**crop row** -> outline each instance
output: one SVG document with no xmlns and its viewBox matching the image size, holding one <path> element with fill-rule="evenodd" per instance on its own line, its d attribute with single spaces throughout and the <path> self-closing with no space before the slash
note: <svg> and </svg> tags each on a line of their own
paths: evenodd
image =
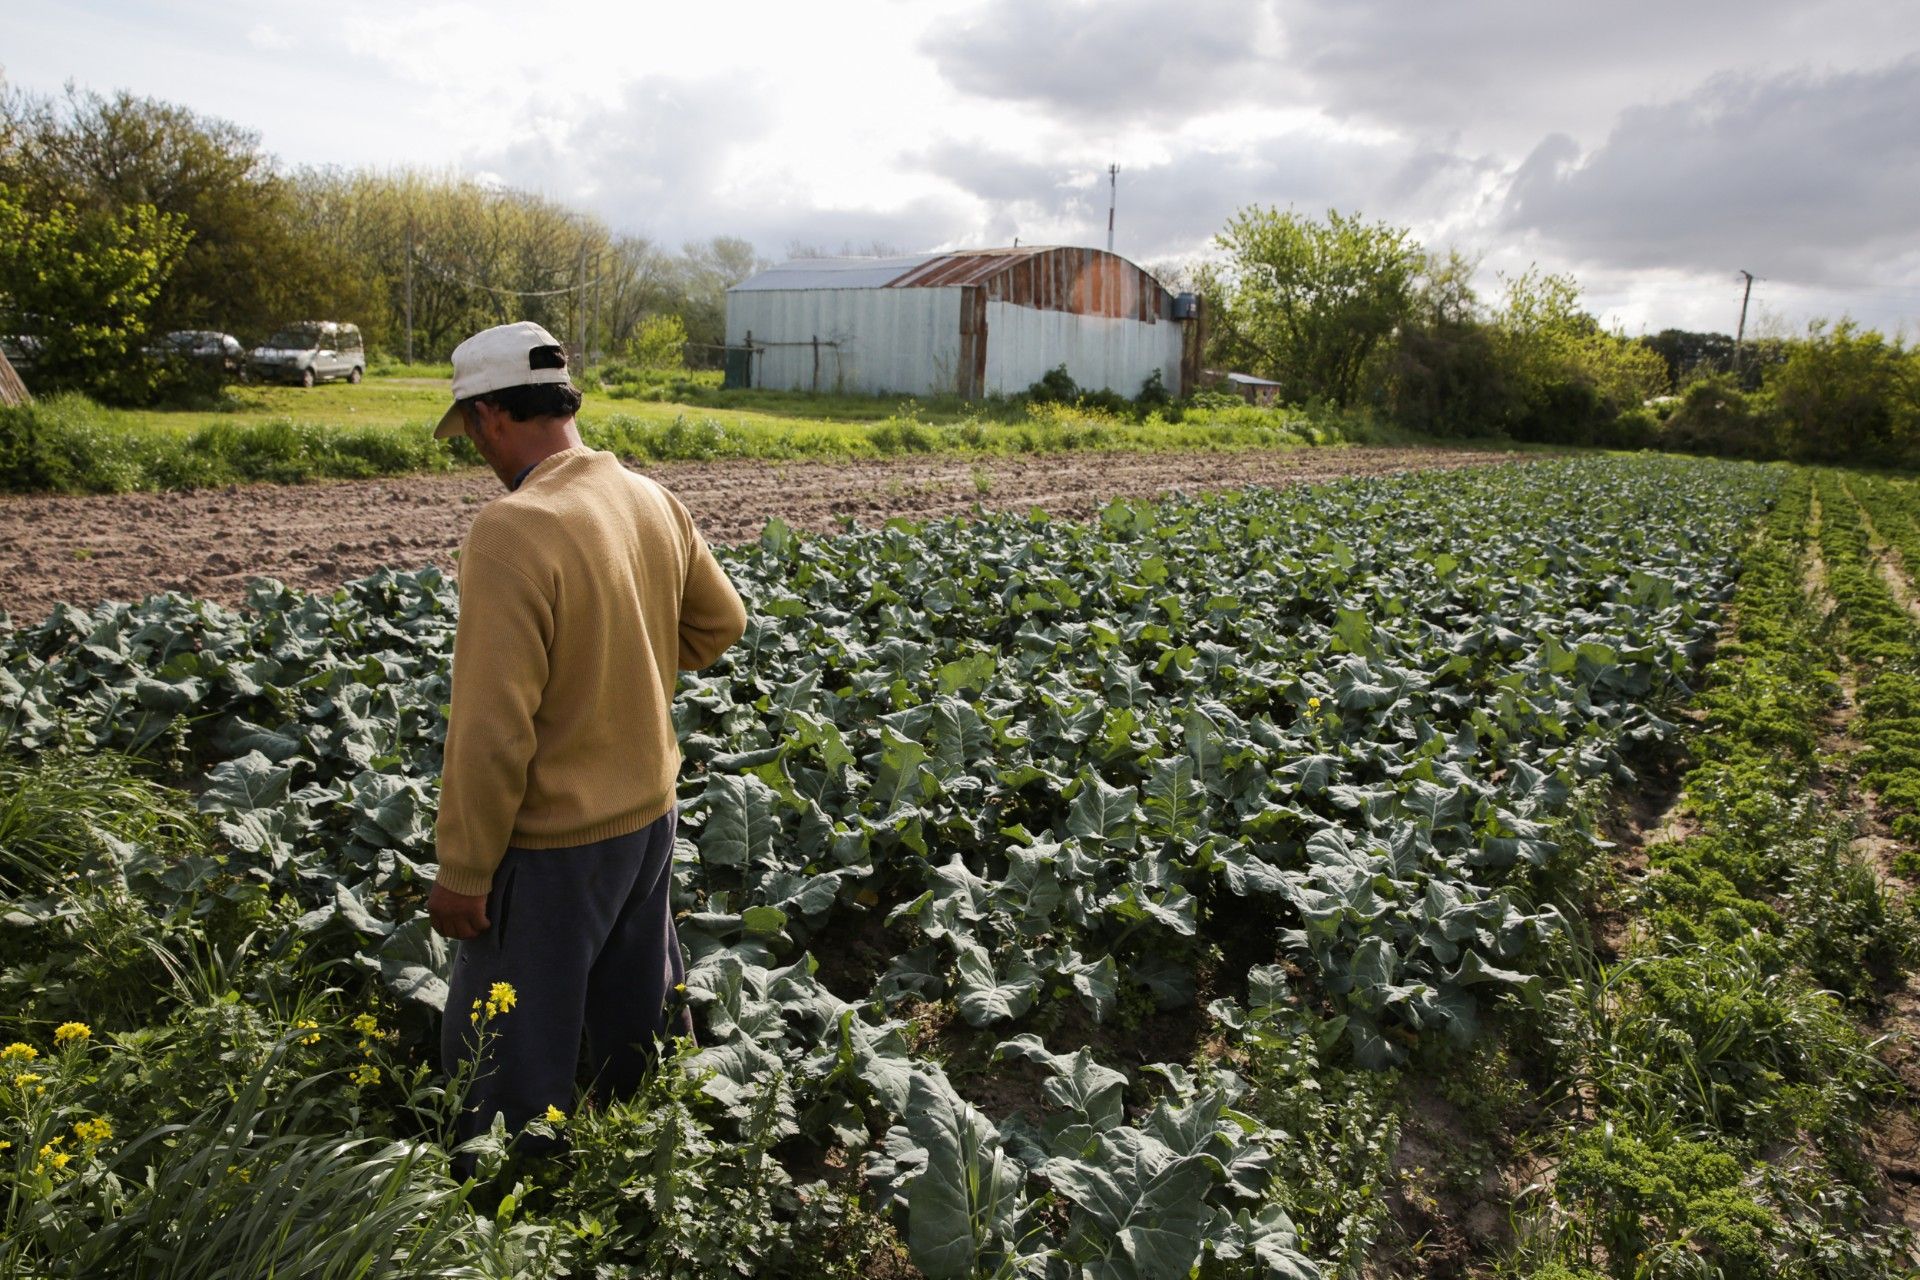
<svg viewBox="0 0 1920 1280">
<path fill-rule="evenodd" d="M 1893 831 L 1910 840 L 1920 835 L 1920 652 L 1914 617 L 1903 607 L 1882 572 L 1862 507 L 1848 481 L 1836 472 L 1822 472 L 1818 481 L 1821 509 L 1819 543 L 1827 571 L 1828 589 L 1836 601 L 1848 653 L 1859 674 L 1859 713 L 1853 729 L 1868 744 L 1859 757 L 1863 784 L 1875 791 L 1894 812 Z M 1858 478 L 1881 532 L 1896 548 L 1913 543 L 1907 488 Z"/>
<path fill-rule="evenodd" d="M 1809 484 L 1796 473 L 1749 554 L 1732 608 L 1736 622 L 1710 669 L 1699 703 L 1707 716 L 1684 787 L 1684 836 L 1647 848 L 1648 875 L 1636 894 L 1634 935 L 1625 958 L 1570 986 L 1562 1041 L 1571 1050 L 1558 1079 L 1593 1110 L 1553 1137 L 1553 1197 L 1527 1245 L 1535 1260 L 1576 1267 L 1575 1275 L 1625 1277 L 1699 1272 L 1734 1277 L 1879 1276 L 1898 1273 L 1912 1236 L 1880 1219 L 1878 1182 L 1864 1152 L 1862 1131 L 1896 1091 L 1854 1021 L 1915 958 L 1906 936 L 1910 909 L 1851 850 L 1854 814 L 1823 798 L 1820 726 L 1829 715 L 1833 686 L 1825 621 L 1803 588 Z"/>
<path fill-rule="evenodd" d="M 746 638 L 717 668 L 686 681 L 676 715 L 688 765 L 674 883 L 702 1047 L 673 1059 L 659 1114 L 685 1117 L 675 1142 L 761 1153 L 801 1148 L 865 1174 L 837 1195 L 894 1214 L 923 1273 L 1179 1275 L 1204 1255 L 1237 1274 L 1308 1275 L 1332 1239 L 1312 1217 L 1313 1189 L 1288 1184 L 1287 1137 L 1260 1121 L 1259 1086 L 1223 1063 L 1303 1036 L 1326 1067 L 1373 1067 L 1471 1044 L 1490 1015 L 1545 1000 L 1596 798 L 1678 730 L 1669 714 L 1711 638 L 1744 527 L 1772 496 L 1779 473 L 1756 467 L 1652 459 L 1555 463 L 1186 502 L 1118 504 L 1086 527 L 1009 516 L 805 540 L 778 526 L 725 559 L 753 614 Z M 217 843 L 157 861 L 133 847 L 109 859 L 142 912 L 192 930 L 226 911 L 256 923 L 271 961 L 236 1000 L 268 1004 L 317 978 L 390 1001 L 405 1061 L 419 1067 L 445 992 L 446 950 L 421 920 L 455 609 L 451 585 L 431 572 L 379 575 L 323 597 L 262 585 L 241 612 L 175 596 L 55 616 L 0 643 L 0 731 L 38 761 L 128 750 L 191 784 Z M 83 1013 L 131 1033 L 153 1015 L 114 972 L 55 982 L 16 966 L 3 983 L 27 1027 Z M 72 893 L 55 878 L 9 893 L 9 919 L 49 950 L 76 925 Z M 941 1066 L 928 1041 L 1041 1087 L 1032 1102 L 1000 1108 Z M 1226 1057 L 1152 1062 L 1130 1044 L 1168 1044 L 1172 1027 L 1224 1037 Z M 642 1219 L 614 1206 L 619 1228 L 572 1240 L 570 1261 L 627 1257 Z M 760 1250 L 805 1220 L 791 1196 L 772 1207 Z M 382 1102 L 396 1124 L 419 1109 L 395 1083 Z"/>
</svg>

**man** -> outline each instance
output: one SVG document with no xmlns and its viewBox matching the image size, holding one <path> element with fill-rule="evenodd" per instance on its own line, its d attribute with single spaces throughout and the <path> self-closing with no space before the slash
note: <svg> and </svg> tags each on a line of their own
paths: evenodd
<svg viewBox="0 0 1920 1280">
<path fill-rule="evenodd" d="M 709 665 L 743 634 L 746 618 L 740 599 L 679 501 L 658 484 L 583 445 L 574 421 L 582 396 L 569 380 L 564 350 L 543 327 L 525 321 L 484 330 L 454 351 L 453 404 L 434 432 L 439 438 L 465 434 L 510 492 L 479 511 L 458 559 L 460 602 L 437 831 L 438 874 L 427 903 L 433 928 L 459 942 L 442 1029 L 442 1057 L 449 1072 L 473 1057 L 482 1026 L 489 1041 L 456 1130 L 460 1142 L 485 1131 L 499 1112 L 512 1132 L 552 1107 L 571 1112 L 583 1030 L 597 1096 L 630 1096 L 652 1063 L 670 995 L 685 973 L 670 903 L 679 751 L 670 713 L 677 671 Z M 491 999 L 497 982 L 513 987 L 510 1009 Z M 474 1162 L 462 1159 L 455 1175 L 470 1175 Z"/>
</svg>

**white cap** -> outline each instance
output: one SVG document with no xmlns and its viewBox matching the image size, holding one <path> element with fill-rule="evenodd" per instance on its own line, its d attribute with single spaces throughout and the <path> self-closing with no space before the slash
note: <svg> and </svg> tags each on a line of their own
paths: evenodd
<svg viewBox="0 0 1920 1280">
<path fill-rule="evenodd" d="M 451 357 L 454 368 L 452 394 L 456 404 L 448 409 L 433 432 L 437 439 L 466 435 L 466 425 L 457 402 L 478 395 L 517 386 L 539 384 L 570 384 L 564 349 L 546 329 L 533 322 L 523 321 L 491 327 L 471 336 L 456 347 Z"/>
</svg>

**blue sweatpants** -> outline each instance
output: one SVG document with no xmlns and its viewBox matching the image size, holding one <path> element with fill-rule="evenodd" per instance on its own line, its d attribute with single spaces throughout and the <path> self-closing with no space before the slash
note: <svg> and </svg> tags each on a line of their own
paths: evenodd
<svg viewBox="0 0 1920 1280">
<path fill-rule="evenodd" d="M 672 810 L 638 832 L 586 845 L 540 851 L 509 847 L 495 875 L 487 902 L 488 932 L 457 944 L 441 1035 L 442 1064 L 449 1073 L 474 1056 L 477 1036 L 469 1016 L 475 999 L 484 1005 L 494 983 L 511 983 L 517 998 L 511 1010 L 487 1020 L 488 1042 L 456 1127 L 456 1144 L 486 1131 L 500 1112 L 511 1134 L 552 1106 L 572 1114 L 584 1030 L 592 1091 L 601 1100 L 625 1099 L 634 1093 L 657 1058 L 656 1038 L 667 1032 L 692 1036 L 692 1021 L 683 1006 L 673 1028 L 666 1027 L 666 1007 L 686 972 L 671 910 L 672 857 L 678 810 Z M 472 1172 L 473 1160 L 457 1157 L 452 1171 L 462 1179 Z M 516 1148 L 529 1151 L 552 1146 L 525 1135 Z"/>
</svg>

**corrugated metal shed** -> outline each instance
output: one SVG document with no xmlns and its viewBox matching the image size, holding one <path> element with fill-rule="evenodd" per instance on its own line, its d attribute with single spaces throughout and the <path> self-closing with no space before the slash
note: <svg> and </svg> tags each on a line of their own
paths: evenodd
<svg viewBox="0 0 1920 1280">
<path fill-rule="evenodd" d="M 767 270 L 729 291 L 727 341 L 731 347 L 751 347 L 751 385 L 780 388 L 928 394 L 1014 394 L 1062 364 L 1079 385 L 1133 395 L 1156 370 L 1169 390 L 1180 390 L 1188 326 L 1174 319 L 1174 296 L 1136 264 L 1094 248 L 1026 246 L 880 258 L 798 260 Z"/>
</svg>

